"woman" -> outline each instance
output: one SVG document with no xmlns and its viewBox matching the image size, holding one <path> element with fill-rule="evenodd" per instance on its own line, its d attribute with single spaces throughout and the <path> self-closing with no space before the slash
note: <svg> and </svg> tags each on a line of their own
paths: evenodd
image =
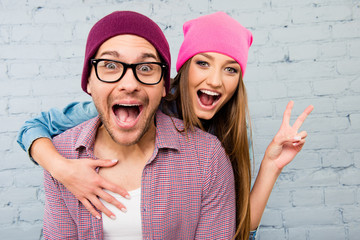
<svg viewBox="0 0 360 240">
<path fill-rule="evenodd" d="M 307 116 L 314 109 L 310 105 L 299 117 L 292 127 L 289 123 L 293 102 L 289 103 L 284 114 L 283 122 L 278 132 L 268 147 L 263 158 L 258 176 L 250 193 L 251 180 L 250 141 L 248 134 L 251 130 L 247 104 L 247 97 L 243 79 L 246 67 L 248 50 L 252 43 L 252 33 L 236 21 L 224 13 L 220 12 L 190 20 L 184 24 L 184 41 L 180 49 L 177 64 L 178 74 L 175 78 L 170 91 L 163 103 L 163 111 L 183 119 L 185 124 L 185 129 L 177 129 L 181 131 L 189 131 L 194 127 L 198 127 L 215 135 L 220 139 L 232 163 L 236 182 L 237 220 L 237 226 L 236 239 L 249 239 L 249 231 L 257 228 L 274 184 L 283 167 L 291 161 L 301 149 L 305 142 L 306 132 L 297 132 Z M 66 159 L 59 155 L 49 139 L 43 138 L 55 135 L 97 115 L 96 111 L 91 103 L 71 104 L 62 112 L 54 110 L 26 123 L 20 132 L 18 141 L 24 149 L 28 149 L 31 156 L 74 194 L 94 216 L 101 217 L 92 205 L 111 218 L 112 214 L 98 198 L 113 204 L 120 209 L 125 209 L 123 205 L 102 189 L 106 189 L 124 196 L 128 196 L 126 192 L 116 186 L 105 181 L 94 170 L 98 167 L 112 167 L 117 161 L 102 160 L 96 161 L 88 159 L 81 161 L 74 161 Z"/>
</svg>

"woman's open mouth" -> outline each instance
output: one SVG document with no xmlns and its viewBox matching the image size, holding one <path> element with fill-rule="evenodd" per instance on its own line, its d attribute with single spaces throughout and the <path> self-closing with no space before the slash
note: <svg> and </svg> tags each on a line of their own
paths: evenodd
<svg viewBox="0 0 360 240">
<path fill-rule="evenodd" d="M 221 94 L 220 93 L 208 90 L 200 89 L 202 90 L 198 90 L 197 93 L 199 101 L 202 106 L 207 108 L 211 108 L 216 105 L 216 104 L 219 100 L 221 96 Z"/>
</svg>

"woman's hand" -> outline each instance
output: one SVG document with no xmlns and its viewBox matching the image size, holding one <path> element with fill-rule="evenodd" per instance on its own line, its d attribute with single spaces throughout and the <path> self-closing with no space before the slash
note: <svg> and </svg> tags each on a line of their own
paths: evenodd
<svg viewBox="0 0 360 240">
<path fill-rule="evenodd" d="M 95 210 L 94 206 L 113 220 L 116 216 L 107 208 L 103 204 L 99 199 L 99 198 L 115 206 L 122 211 L 126 212 L 126 207 L 111 195 L 104 191 L 104 189 L 117 193 L 126 198 L 130 197 L 127 191 L 107 181 L 96 172 L 96 168 L 101 167 L 113 167 L 117 162 L 117 160 L 104 160 L 82 159 L 65 159 L 64 157 L 62 167 L 52 171 L 53 177 L 60 181 L 85 207 L 93 216 L 99 219 L 101 218 L 99 213 Z"/>
<path fill-rule="evenodd" d="M 104 160 L 82 159 L 66 159 L 59 154 L 52 143 L 51 139 L 44 138 L 40 138 L 34 141 L 30 149 L 31 156 L 35 159 L 35 161 L 51 174 L 56 179 L 62 183 L 86 208 L 94 217 L 100 219 L 101 215 L 96 211 L 95 207 L 106 215 L 111 218 L 116 218 L 110 210 L 105 207 L 99 199 L 100 198 L 109 203 L 112 204 L 122 211 L 126 211 L 125 206 L 114 198 L 114 197 L 104 191 L 106 189 L 112 192 L 117 193 L 126 198 L 130 198 L 127 191 L 107 181 L 96 172 L 96 168 L 101 167 L 111 167 L 117 164 L 117 160 Z"/>
<path fill-rule="evenodd" d="M 311 105 L 306 108 L 302 114 L 298 117 L 293 126 L 290 125 L 290 121 L 291 113 L 293 106 L 293 101 L 290 101 L 287 106 L 283 116 L 283 121 L 281 125 L 279 130 L 267 148 L 265 153 L 264 160 L 271 161 L 277 166 L 280 170 L 292 161 L 297 154 L 302 148 L 305 143 L 305 140 L 307 136 L 307 132 L 305 131 L 298 132 L 301 126 L 307 117 L 312 111 L 314 107 Z"/>
</svg>

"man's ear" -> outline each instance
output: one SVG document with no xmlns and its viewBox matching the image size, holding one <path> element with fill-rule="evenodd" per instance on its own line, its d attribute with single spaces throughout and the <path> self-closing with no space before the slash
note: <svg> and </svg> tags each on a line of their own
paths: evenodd
<svg viewBox="0 0 360 240">
<path fill-rule="evenodd" d="M 90 77 L 88 78 L 87 87 L 87 93 L 91 95 L 91 88 L 90 83 L 91 85 Z"/>
<path fill-rule="evenodd" d="M 165 86 L 163 86 L 163 90 L 162 97 L 165 97 L 166 95 L 166 90 Z"/>
</svg>

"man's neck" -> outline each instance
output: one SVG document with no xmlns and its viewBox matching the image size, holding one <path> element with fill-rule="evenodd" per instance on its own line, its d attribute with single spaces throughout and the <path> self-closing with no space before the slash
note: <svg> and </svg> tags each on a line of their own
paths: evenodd
<svg viewBox="0 0 360 240">
<path fill-rule="evenodd" d="M 94 153 L 97 158 L 102 159 L 116 159 L 120 162 L 114 166 L 109 168 L 101 168 L 99 172 L 104 178 L 124 188 L 129 191 L 139 188 L 141 185 L 141 180 L 142 172 L 146 164 L 152 155 L 155 147 L 155 140 L 156 130 L 155 126 L 151 127 L 143 137 L 135 144 L 127 146 L 116 143 L 108 133 L 104 126 L 100 126 L 98 129 L 94 145 Z"/>
</svg>

